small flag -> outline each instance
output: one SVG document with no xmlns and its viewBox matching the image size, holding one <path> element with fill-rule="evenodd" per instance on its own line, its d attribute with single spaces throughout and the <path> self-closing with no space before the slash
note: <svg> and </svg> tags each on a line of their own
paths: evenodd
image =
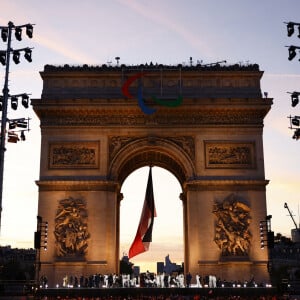
<svg viewBox="0 0 300 300">
<path fill-rule="evenodd" d="M 156 211 L 155 207 L 153 190 L 152 173 L 151 167 L 150 166 L 147 185 L 145 198 L 142 212 L 139 224 L 135 238 L 130 248 L 129 253 L 129 259 L 143 252 L 148 251 L 150 244 L 152 240 L 152 230 L 154 221 L 154 217 L 156 217 Z"/>
</svg>

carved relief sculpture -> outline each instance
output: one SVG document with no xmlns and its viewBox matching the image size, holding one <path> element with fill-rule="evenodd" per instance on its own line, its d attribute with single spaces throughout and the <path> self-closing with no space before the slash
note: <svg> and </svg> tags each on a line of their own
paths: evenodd
<svg viewBox="0 0 300 300">
<path fill-rule="evenodd" d="M 215 203 L 214 205 L 213 212 L 217 219 L 215 226 L 215 236 L 214 240 L 220 249 L 222 256 L 247 256 L 250 246 L 251 234 L 249 230 L 249 226 L 251 221 L 250 212 L 249 206 L 244 203 L 240 201 L 232 194 L 228 197 L 221 203 Z"/>
<path fill-rule="evenodd" d="M 70 169 L 83 168 L 90 169 L 99 167 L 99 142 L 94 142 L 87 141 L 83 142 L 54 142 L 50 143 L 49 148 L 49 169 Z"/>
<path fill-rule="evenodd" d="M 88 247 L 88 243 L 89 235 L 87 228 L 87 217 L 86 204 L 83 199 L 74 199 L 71 197 L 66 199 L 60 200 L 59 203 L 55 219 L 55 229 L 54 233 L 56 240 L 56 252 L 58 257 L 80 257 L 84 256 L 86 252 Z"/>
<path fill-rule="evenodd" d="M 236 141 L 228 142 L 216 142 L 206 141 L 205 144 L 206 168 L 233 168 L 237 169 L 246 168 L 253 168 L 256 166 L 255 159 L 255 147 L 254 143 L 250 142 L 234 142 Z"/>
</svg>

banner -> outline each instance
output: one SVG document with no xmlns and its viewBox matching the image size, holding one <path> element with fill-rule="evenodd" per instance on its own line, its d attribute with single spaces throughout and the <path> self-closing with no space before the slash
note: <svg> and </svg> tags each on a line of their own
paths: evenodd
<svg viewBox="0 0 300 300">
<path fill-rule="evenodd" d="M 133 257 L 148 250 L 151 242 L 152 242 L 152 232 L 154 220 L 154 217 L 156 217 L 156 211 L 155 207 L 153 190 L 152 173 L 152 168 L 150 167 L 147 185 L 145 198 L 141 216 L 139 224 L 135 238 L 130 248 L 129 253 L 129 258 Z"/>
</svg>

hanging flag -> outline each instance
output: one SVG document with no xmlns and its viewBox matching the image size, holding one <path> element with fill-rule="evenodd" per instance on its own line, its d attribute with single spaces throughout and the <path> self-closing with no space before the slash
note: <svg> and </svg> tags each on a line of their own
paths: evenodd
<svg viewBox="0 0 300 300">
<path fill-rule="evenodd" d="M 148 251 L 150 244 L 152 240 L 152 230 L 154 221 L 154 217 L 156 217 L 156 211 L 155 207 L 153 191 L 152 174 L 152 169 L 150 166 L 147 185 L 145 198 L 142 212 L 139 224 L 135 238 L 130 248 L 129 253 L 129 259 L 141 253 Z"/>
</svg>

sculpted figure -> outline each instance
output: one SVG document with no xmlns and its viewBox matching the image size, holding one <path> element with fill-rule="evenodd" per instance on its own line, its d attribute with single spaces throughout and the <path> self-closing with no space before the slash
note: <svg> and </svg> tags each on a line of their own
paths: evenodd
<svg viewBox="0 0 300 300">
<path fill-rule="evenodd" d="M 232 194 L 221 203 L 215 203 L 214 205 L 213 212 L 217 219 L 215 226 L 215 236 L 214 240 L 220 249 L 223 256 L 247 256 L 250 246 L 251 234 L 249 230 L 249 226 L 251 221 L 250 212 L 249 206 L 244 203 L 240 201 Z"/>
<path fill-rule="evenodd" d="M 55 219 L 55 228 L 54 233 L 56 240 L 56 248 L 57 256 L 61 257 L 66 256 L 83 256 L 86 252 L 88 245 L 89 234 L 87 228 L 87 218 L 86 205 L 84 200 L 80 199 L 75 199 L 71 198 L 60 200 Z"/>
</svg>

